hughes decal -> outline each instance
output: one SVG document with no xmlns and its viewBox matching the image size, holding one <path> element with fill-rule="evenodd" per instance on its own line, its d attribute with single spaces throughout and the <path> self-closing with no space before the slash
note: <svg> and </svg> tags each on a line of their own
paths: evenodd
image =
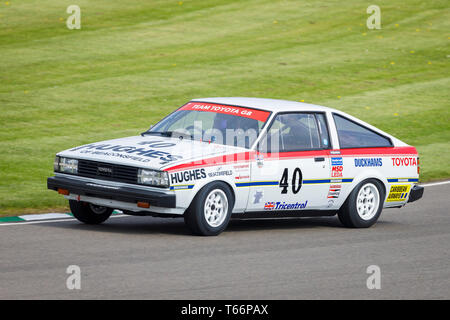
<svg viewBox="0 0 450 320">
<path fill-rule="evenodd" d="M 417 158 L 413 157 L 406 157 L 404 158 L 396 157 L 394 158 L 390 158 L 392 159 L 392 163 L 394 167 L 397 166 L 417 166 Z"/>
<path fill-rule="evenodd" d="M 354 159 L 355 168 L 356 167 L 380 167 L 383 165 L 382 162 L 382 158 L 361 158 L 357 159 Z"/>
<path fill-rule="evenodd" d="M 202 169 L 198 169 L 180 172 L 173 173 L 172 172 L 170 176 L 171 184 L 178 183 L 193 181 L 201 179 L 206 178 L 206 173 L 204 168 L 200 168 Z"/>
<path fill-rule="evenodd" d="M 302 209 L 306 208 L 308 201 L 303 202 L 305 203 L 301 203 L 297 202 L 295 203 L 275 202 L 266 202 L 264 208 L 264 210 L 295 210 Z"/>
<path fill-rule="evenodd" d="M 179 155 L 173 155 L 168 152 L 157 150 L 154 149 L 157 148 L 171 147 L 176 144 L 156 141 L 152 141 L 138 143 L 141 145 L 147 145 L 151 148 L 129 146 L 110 144 L 90 144 L 72 149 L 69 151 L 76 151 L 81 150 L 80 153 L 87 154 L 92 154 L 128 158 L 137 161 L 147 162 L 151 160 L 147 158 L 159 158 L 163 164 L 183 158 Z"/>
</svg>

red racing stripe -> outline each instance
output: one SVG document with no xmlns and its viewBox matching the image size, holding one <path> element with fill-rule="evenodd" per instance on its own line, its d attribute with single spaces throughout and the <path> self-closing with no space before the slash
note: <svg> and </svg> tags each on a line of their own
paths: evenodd
<svg viewBox="0 0 450 320">
<path fill-rule="evenodd" d="M 312 151 L 294 151 L 290 152 L 270 153 L 263 153 L 264 159 L 271 160 L 275 159 L 292 158 L 307 158 L 321 156 L 329 156 L 329 150 L 314 150 Z"/>
<path fill-rule="evenodd" d="M 280 160 L 292 158 L 309 158 L 321 156 L 326 157 L 348 157 L 355 156 L 359 157 L 364 156 L 372 156 L 376 155 L 381 156 L 416 155 L 418 154 L 415 147 L 408 146 L 404 147 L 393 147 L 371 148 L 359 148 L 335 150 L 324 150 L 302 151 L 285 152 L 275 153 L 262 153 L 263 160 Z M 176 171 L 189 169 L 193 168 L 245 162 L 250 162 L 255 160 L 256 151 L 238 153 L 208 158 L 177 165 L 164 169 L 166 171 Z M 330 151 L 340 151 L 340 154 L 331 154 Z"/>
<path fill-rule="evenodd" d="M 245 152 L 218 156 L 210 158 L 202 159 L 182 164 L 177 165 L 164 169 L 164 171 L 176 171 L 183 170 L 200 167 L 214 166 L 218 165 L 234 163 L 247 162 L 252 160 L 255 153 L 254 150 L 250 152 Z"/>
<path fill-rule="evenodd" d="M 416 148 L 411 146 L 406 146 L 404 147 L 392 147 L 370 148 L 360 148 L 344 149 L 340 149 L 340 155 L 343 156 L 351 156 L 374 155 L 384 156 L 399 155 L 418 155 Z M 337 156 L 338 158 L 339 154 L 338 154 L 332 156 Z M 337 150 L 332 150 L 335 151 Z"/>
</svg>

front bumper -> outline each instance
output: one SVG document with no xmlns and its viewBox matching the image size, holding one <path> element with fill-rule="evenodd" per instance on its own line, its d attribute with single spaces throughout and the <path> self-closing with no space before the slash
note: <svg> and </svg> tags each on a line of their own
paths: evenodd
<svg viewBox="0 0 450 320">
<path fill-rule="evenodd" d="M 92 197 L 135 203 L 140 202 L 147 202 L 152 206 L 164 208 L 176 208 L 176 195 L 171 193 L 166 193 L 162 191 L 145 190 L 138 188 L 127 186 L 119 186 L 104 185 L 100 182 L 92 182 L 73 179 L 59 176 L 47 178 L 47 188 L 53 190 L 64 189 L 69 191 L 70 193 Z"/>
<path fill-rule="evenodd" d="M 413 202 L 422 198 L 424 191 L 424 187 L 416 185 L 411 189 L 410 194 L 408 201 L 408 203 L 411 202 Z"/>
</svg>

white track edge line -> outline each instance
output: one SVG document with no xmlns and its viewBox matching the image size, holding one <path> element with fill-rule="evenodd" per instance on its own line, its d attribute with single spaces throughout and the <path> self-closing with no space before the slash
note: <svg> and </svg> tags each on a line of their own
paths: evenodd
<svg viewBox="0 0 450 320">
<path fill-rule="evenodd" d="M 34 224 L 47 223 L 58 222 L 71 221 L 78 220 L 75 218 L 70 217 L 70 218 L 61 219 L 45 220 L 34 221 L 20 222 L 12 222 L 0 223 L 0 226 L 22 225 Z M 122 215 L 115 215 L 108 218 L 132 217 L 131 216 L 131 215 L 120 214 Z"/>
<path fill-rule="evenodd" d="M 445 181 L 433 183 L 424 184 L 420 184 L 420 186 L 427 187 L 440 185 L 449 184 L 450 182 L 450 180 L 446 181 Z"/>
</svg>

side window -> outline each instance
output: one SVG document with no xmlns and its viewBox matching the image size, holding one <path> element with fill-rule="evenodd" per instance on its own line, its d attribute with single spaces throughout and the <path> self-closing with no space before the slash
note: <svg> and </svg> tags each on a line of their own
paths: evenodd
<svg viewBox="0 0 450 320">
<path fill-rule="evenodd" d="M 309 113 L 289 113 L 287 114 L 281 114 L 277 115 L 268 131 L 267 135 L 263 139 L 260 150 L 264 152 L 283 152 L 307 150 L 322 148 L 321 145 L 318 124 L 314 115 Z"/>
<path fill-rule="evenodd" d="M 339 139 L 340 147 L 343 148 L 375 147 L 387 147 L 392 146 L 391 141 L 387 138 L 375 132 L 356 123 L 336 114 L 333 115 L 336 126 Z"/>
</svg>

